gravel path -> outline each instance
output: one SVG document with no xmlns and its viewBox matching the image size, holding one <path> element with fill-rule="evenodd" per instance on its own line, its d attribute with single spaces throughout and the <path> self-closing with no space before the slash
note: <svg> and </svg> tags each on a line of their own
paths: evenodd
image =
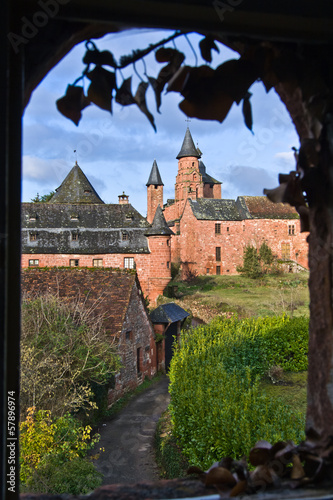
<svg viewBox="0 0 333 500">
<path fill-rule="evenodd" d="M 104 475 L 103 485 L 112 484 L 151 481 L 158 479 L 158 470 L 154 459 L 153 440 L 157 422 L 170 401 L 168 390 L 168 379 L 165 375 L 160 380 L 151 386 L 144 392 L 133 399 L 124 409 L 119 412 L 115 418 L 100 425 L 99 431 L 101 439 L 97 446 L 106 449 L 95 462 L 96 468 Z"/>
</svg>

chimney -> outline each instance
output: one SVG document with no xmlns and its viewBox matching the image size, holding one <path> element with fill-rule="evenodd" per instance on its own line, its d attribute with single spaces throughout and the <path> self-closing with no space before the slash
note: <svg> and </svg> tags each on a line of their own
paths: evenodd
<svg viewBox="0 0 333 500">
<path fill-rule="evenodd" d="M 119 203 L 120 204 L 129 204 L 129 200 L 128 202 L 129 197 L 130 196 L 126 195 L 124 191 L 123 192 L 121 195 L 118 195 Z"/>
</svg>

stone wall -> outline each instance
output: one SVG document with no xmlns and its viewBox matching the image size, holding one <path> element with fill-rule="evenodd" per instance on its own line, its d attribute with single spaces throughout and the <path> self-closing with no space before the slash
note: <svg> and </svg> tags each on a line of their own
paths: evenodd
<svg viewBox="0 0 333 500">
<path fill-rule="evenodd" d="M 235 274 L 237 266 L 242 265 L 244 247 L 248 245 L 259 247 L 265 241 L 272 250 L 274 255 L 279 259 L 295 261 L 304 268 L 308 268 L 307 258 L 308 254 L 307 233 L 300 233 L 300 221 L 296 219 L 249 219 L 242 221 L 219 221 L 197 220 L 194 216 L 189 204 L 187 204 L 180 222 L 180 233 L 176 246 L 172 240 L 172 255 L 176 256 L 178 252 L 181 262 L 187 262 L 189 267 L 194 269 L 200 274 Z M 216 233 L 215 224 L 220 224 L 219 233 Z"/>
</svg>

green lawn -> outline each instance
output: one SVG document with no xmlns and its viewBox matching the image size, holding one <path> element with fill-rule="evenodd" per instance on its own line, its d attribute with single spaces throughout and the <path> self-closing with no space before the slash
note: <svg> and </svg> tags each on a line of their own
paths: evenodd
<svg viewBox="0 0 333 500">
<path fill-rule="evenodd" d="M 281 378 L 272 383 L 272 381 L 262 381 L 261 384 L 262 389 L 268 396 L 281 399 L 285 404 L 290 406 L 295 410 L 303 412 L 305 415 L 306 409 L 307 385 L 307 372 L 300 372 L 296 373 L 290 372 L 284 372 Z"/>
<path fill-rule="evenodd" d="M 229 312 L 236 312 L 240 317 L 257 316 L 278 315 L 285 313 L 292 315 L 308 315 L 309 300 L 308 283 L 308 272 L 302 272 L 295 274 L 283 274 L 275 276 L 269 275 L 259 279 L 251 279 L 240 275 L 232 276 L 199 276 L 190 283 L 172 281 L 168 288 L 169 299 L 174 298 L 179 300 L 179 304 L 191 309 L 191 303 L 197 308 L 200 303 L 205 309 L 210 308 L 213 315 Z"/>
</svg>

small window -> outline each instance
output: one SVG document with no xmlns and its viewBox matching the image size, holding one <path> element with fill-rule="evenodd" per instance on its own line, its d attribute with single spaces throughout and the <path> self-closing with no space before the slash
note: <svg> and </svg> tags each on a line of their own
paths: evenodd
<svg viewBox="0 0 333 500">
<path fill-rule="evenodd" d="M 170 263 L 168 260 L 167 265 L 167 269 L 171 268 L 170 267 Z"/>
<path fill-rule="evenodd" d="M 126 241 L 129 240 L 129 234 L 126 232 L 122 232 L 122 241 Z"/>
<path fill-rule="evenodd" d="M 215 234 L 221 234 L 221 224 L 219 223 L 215 223 Z"/>
<path fill-rule="evenodd" d="M 37 233 L 30 233 L 29 236 L 29 240 L 32 241 L 36 241 L 37 239 Z"/>
<path fill-rule="evenodd" d="M 226 228 L 227 232 L 229 232 L 229 227 Z"/>
<path fill-rule="evenodd" d="M 192 167 L 196 166 L 195 165 L 195 162 L 192 162 Z"/>
<path fill-rule="evenodd" d="M 91 190 L 87 189 L 85 189 L 84 192 L 84 194 L 88 194 L 92 192 Z"/>
<path fill-rule="evenodd" d="M 29 259 L 29 267 L 34 267 L 39 266 L 39 260 L 37 259 Z"/>
<path fill-rule="evenodd" d="M 70 219 L 73 221 L 78 221 L 79 220 L 79 216 L 78 215 L 74 215 L 74 214 L 70 216 Z"/>
<path fill-rule="evenodd" d="M 132 331 L 130 330 L 126 332 L 126 339 L 127 341 L 131 341 L 132 339 Z"/>
<path fill-rule="evenodd" d="M 124 260 L 124 268 L 127 269 L 134 269 L 135 267 L 135 265 L 134 258 L 130 257 L 132 258 L 125 257 Z"/>
<path fill-rule="evenodd" d="M 216 275 L 220 275 L 221 273 L 221 266 L 216 266 Z"/>
<path fill-rule="evenodd" d="M 221 261 L 221 247 L 216 247 L 216 261 Z"/>
<path fill-rule="evenodd" d="M 289 225 L 288 228 L 288 234 L 291 235 L 295 235 L 295 226 L 293 225 Z"/>
<path fill-rule="evenodd" d="M 210 269 L 208 268 L 206 268 L 206 274 L 209 274 Z"/>
<path fill-rule="evenodd" d="M 37 214 L 30 214 L 28 217 L 29 221 L 36 221 L 37 219 Z"/>
<path fill-rule="evenodd" d="M 103 267 L 103 259 L 93 259 L 93 267 Z"/>
<path fill-rule="evenodd" d="M 245 231 L 245 225 L 243 225 L 243 231 Z"/>
<path fill-rule="evenodd" d="M 79 259 L 70 259 L 69 264 L 70 262 L 70 267 L 78 267 L 79 265 Z"/>
<path fill-rule="evenodd" d="M 171 246 L 170 245 L 171 240 L 169 238 L 167 241 L 167 246 Z"/>
<path fill-rule="evenodd" d="M 77 232 L 73 232 L 72 231 L 71 236 L 72 241 L 78 241 L 79 237 L 79 234 Z"/>
<path fill-rule="evenodd" d="M 142 360 L 141 361 L 142 354 L 142 350 L 140 346 L 138 349 L 137 347 L 137 373 L 140 374 L 141 374 L 141 370 Z"/>
</svg>

